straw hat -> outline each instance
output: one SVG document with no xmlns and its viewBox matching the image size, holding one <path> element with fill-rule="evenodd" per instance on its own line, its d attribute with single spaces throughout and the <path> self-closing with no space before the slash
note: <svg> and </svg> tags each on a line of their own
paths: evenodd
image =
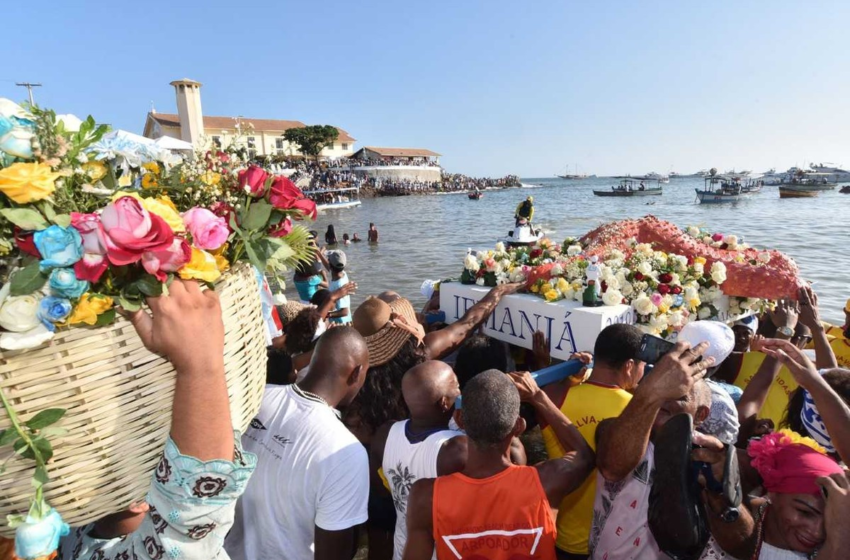
<svg viewBox="0 0 850 560">
<path fill-rule="evenodd" d="M 380 299 L 370 296 L 355 311 L 352 320 L 352 325 L 364 338 L 367 344 L 370 358 L 369 363 L 370 367 L 382 365 L 389 361 L 396 356 L 403 346 L 413 334 L 413 330 L 419 327 L 413 307 L 407 299 L 400 298 L 388 303 Z M 398 326 L 402 321 L 409 327 Z"/>
<path fill-rule="evenodd" d="M 295 301 L 288 301 L 287 303 L 277 306 L 278 313 L 280 317 L 283 327 L 289 323 L 297 316 L 300 311 L 304 309 L 308 305 Z"/>
</svg>

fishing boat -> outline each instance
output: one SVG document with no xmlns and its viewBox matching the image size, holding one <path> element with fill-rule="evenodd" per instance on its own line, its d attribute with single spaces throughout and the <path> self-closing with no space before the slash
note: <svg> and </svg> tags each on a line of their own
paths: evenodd
<svg viewBox="0 0 850 560">
<path fill-rule="evenodd" d="M 793 175 L 785 177 L 780 186 L 806 187 L 812 191 L 826 191 L 835 189 L 837 184 L 829 181 L 830 173 L 807 172 L 802 170 L 798 170 Z"/>
<path fill-rule="evenodd" d="M 480 200 L 484 196 L 482 192 L 478 191 L 474 191 L 476 192 L 471 192 L 467 193 L 468 195 L 468 199 L 471 200 Z"/>
<path fill-rule="evenodd" d="M 340 188 L 324 190 L 304 191 L 305 196 L 316 202 L 318 211 L 351 208 L 359 206 L 363 203 L 359 198 L 359 187 L 343 187 Z"/>
<path fill-rule="evenodd" d="M 648 188 L 645 185 L 646 180 L 622 179 L 617 187 L 612 186 L 610 190 L 593 190 L 594 196 L 607 197 L 631 197 L 658 196 L 663 194 L 663 189 L 657 182 L 657 186 Z"/>
<path fill-rule="evenodd" d="M 820 190 L 812 189 L 804 185 L 779 185 L 779 195 L 781 199 L 792 198 L 812 198 L 818 196 Z"/>
<path fill-rule="evenodd" d="M 830 163 L 822 163 L 818 164 L 811 164 L 810 167 L 814 172 L 819 173 L 826 174 L 829 182 L 839 183 L 846 182 L 850 182 L 850 172 Z"/>
<path fill-rule="evenodd" d="M 704 178 L 704 189 L 695 189 L 698 202 L 703 204 L 714 203 L 723 203 L 734 202 L 750 196 L 751 192 L 745 192 L 739 178 L 716 174 L 716 169 L 712 168 L 710 175 Z"/>
<path fill-rule="evenodd" d="M 743 193 L 752 194 L 757 194 L 761 192 L 763 188 L 764 183 L 759 179 L 752 179 L 747 181 L 741 185 Z"/>
</svg>

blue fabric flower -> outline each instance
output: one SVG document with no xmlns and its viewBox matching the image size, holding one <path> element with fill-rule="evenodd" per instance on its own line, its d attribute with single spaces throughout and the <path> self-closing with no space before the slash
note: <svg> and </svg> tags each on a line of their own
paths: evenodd
<svg viewBox="0 0 850 560">
<path fill-rule="evenodd" d="M 34 242 L 42 257 L 40 264 L 42 271 L 46 271 L 55 268 L 69 267 L 81 259 L 83 254 L 81 237 L 78 231 L 72 227 L 64 228 L 57 225 L 52 225 L 45 229 L 34 233 Z"/>
<path fill-rule="evenodd" d="M 13 121 L 6 117 L 0 114 L 0 137 L 4 136 L 7 133 L 13 129 L 15 125 Z"/>
<path fill-rule="evenodd" d="M 28 515 L 25 523 L 18 526 L 15 533 L 15 555 L 21 558 L 35 558 L 49 555 L 58 548 L 60 538 L 70 533 L 70 526 L 63 521 L 61 516 L 55 509 L 51 509 L 48 515 L 39 520 Z"/>
<path fill-rule="evenodd" d="M 51 331 L 55 330 L 54 324 L 65 320 L 70 314 L 73 308 L 71 302 L 65 298 L 51 296 L 47 296 L 41 300 L 37 314 L 40 321 Z"/>
<path fill-rule="evenodd" d="M 53 295 L 71 299 L 76 299 L 81 297 L 88 289 L 90 285 L 88 281 L 78 280 L 72 268 L 56 268 L 51 273 L 49 279 L 49 287 Z"/>
</svg>

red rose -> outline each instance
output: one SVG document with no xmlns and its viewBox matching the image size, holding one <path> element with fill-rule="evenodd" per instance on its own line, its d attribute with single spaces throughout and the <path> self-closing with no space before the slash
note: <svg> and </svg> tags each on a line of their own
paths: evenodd
<svg viewBox="0 0 850 560">
<path fill-rule="evenodd" d="M 33 236 L 33 232 L 25 232 L 15 225 L 14 232 L 14 238 L 17 245 L 20 250 L 25 253 L 38 258 L 41 259 L 41 256 L 34 243 Z"/>
<path fill-rule="evenodd" d="M 634 279 L 640 281 L 644 279 L 644 275 L 639 272 L 635 272 L 634 275 Z"/>
<path fill-rule="evenodd" d="M 712 236 L 712 240 L 716 242 L 722 241 L 724 237 L 723 234 L 717 233 Z"/>
<path fill-rule="evenodd" d="M 175 234 L 161 217 L 146 210 L 137 199 L 125 195 L 106 206 L 101 214 L 101 222 L 104 230 L 107 256 L 114 265 L 121 266 L 138 262 L 145 252 L 164 250 L 171 246 Z"/>
<path fill-rule="evenodd" d="M 271 185 L 269 199 L 272 205 L 279 209 L 290 209 L 296 201 L 304 197 L 302 192 L 291 180 L 286 177 L 280 176 L 276 176 Z"/>
<path fill-rule="evenodd" d="M 659 281 L 662 283 L 667 284 L 671 282 L 672 282 L 673 278 L 671 274 L 669 273 L 664 273 L 659 276 Z"/>
<path fill-rule="evenodd" d="M 680 286 L 673 286 L 672 289 L 672 293 L 677 295 L 682 293 L 682 287 Z"/>
<path fill-rule="evenodd" d="M 300 199 L 295 201 L 289 209 L 292 210 L 298 210 L 301 212 L 301 216 L 296 216 L 296 219 L 302 219 L 306 216 L 312 220 L 316 220 L 317 216 L 317 209 L 314 201 L 307 199 Z"/>
<path fill-rule="evenodd" d="M 669 294 L 671 290 L 671 287 L 667 284 L 659 284 L 657 288 L 658 292 L 663 295 Z"/>
<path fill-rule="evenodd" d="M 252 165 L 238 173 L 238 180 L 240 187 L 251 195 L 257 197 L 263 196 L 265 192 L 265 182 L 270 175 L 260 167 Z"/>
<path fill-rule="evenodd" d="M 601 282 L 601 291 L 602 293 L 606 292 L 608 287 L 606 282 L 604 280 L 602 281 Z"/>
<path fill-rule="evenodd" d="M 288 235 L 292 230 L 292 222 L 288 217 L 283 220 L 277 224 L 269 228 L 268 233 L 271 237 L 284 237 Z"/>
<path fill-rule="evenodd" d="M 533 259 L 536 258 L 540 257 L 542 254 L 542 250 L 540 249 L 535 249 L 531 251 L 529 256 Z"/>
</svg>

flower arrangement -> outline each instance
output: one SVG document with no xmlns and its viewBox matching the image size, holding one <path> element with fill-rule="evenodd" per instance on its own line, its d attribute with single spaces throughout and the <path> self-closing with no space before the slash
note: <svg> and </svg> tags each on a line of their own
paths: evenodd
<svg viewBox="0 0 850 560">
<path fill-rule="evenodd" d="M 762 300 L 726 296 L 721 289 L 726 277 L 725 263 L 715 261 L 709 266 L 705 257 L 688 257 L 655 250 L 652 245 L 631 240 L 624 247 L 607 249 L 599 258 L 601 301 L 608 306 L 627 304 L 635 309 L 638 327 L 647 332 L 661 336 L 669 336 L 691 321 L 718 316 L 722 298 L 728 298 L 730 316 L 743 315 L 766 304 Z M 550 302 L 564 300 L 581 302 L 586 284 L 586 272 L 589 262 L 582 241 L 569 237 L 560 246 L 545 238 L 532 246 L 506 249 L 500 243 L 495 250 L 466 255 L 462 281 L 490 286 L 506 282 L 528 281 L 529 292 Z M 697 228 L 687 228 L 688 234 L 712 247 L 717 242 L 744 250 L 748 246 L 737 243 L 735 236 L 712 236 Z M 547 274 L 537 274 L 545 268 Z"/>
<path fill-rule="evenodd" d="M 114 319 L 117 304 L 129 311 L 139 309 L 144 296 L 161 295 L 173 276 L 212 283 L 236 261 L 248 261 L 265 273 L 274 273 L 309 256 L 307 231 L 292 222 L 316 216 L 316 206 L 287 178 L 270 175 L 257 166 L 247 166 L 236 151 L 200 152 L 185 160 L 149 141 L 95 123 L 91 116 L 84 121 L 35 107 L 26 108 L 0 98 L 0 282 L 0 349 L 13 350 L 28 349 L 50 340 L 57 328 L 106 325 Z"/>
</svg>

